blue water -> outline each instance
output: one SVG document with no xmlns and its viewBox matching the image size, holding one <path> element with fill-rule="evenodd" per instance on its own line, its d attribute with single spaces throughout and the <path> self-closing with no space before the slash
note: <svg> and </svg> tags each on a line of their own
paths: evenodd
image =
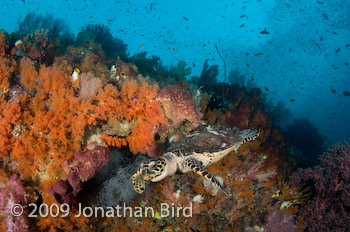
<svg viewBox="0 0 350 232">
<path fill-rule="evenodd" d="M 303 117 L 309 119 L 326 139 L 327 145 L 339 141 L 350 140 L 350 96 L 344 96 L 343 91 L 350 91 L 350 63 L 350 0 L 319 1 L 313 0 L 274 1 L 258 0 L 236 1 L 116 1 L 109 0 L 103 1 L 63 1 L 13 0 L 9 1 L 1 0 L 1 28 L 9 32 L 15 31 L 19 22 L 31 11 L 44 15 L 48 13 L 57 18 L 63 18 L 74 34 L 78 33 L 82 27 L 88 24 L 102 24 L 109 27 L 113 35 L 127 43 L 130 55 L 145 51 L 150 55 L 158 55 L 164 65 L 176 65 L 179 60 L 184 60 L 192 69 L 192 75 L 200 75 L 205 59 L 211 59 L 210 64 L 220 65 L 219 81 L 224 79 L 223 63 L 215 48 L 215 43 L 226 62 L 228 71 L 237 69 L 256 85 L 263 89 L 264 95 L 273 102 L 282 101 L 290 110 L 294 118 Z M 265 28 L 270 34 L 260 34 Z M 262 56 L 254 55 L 262 52 Z"/>
</svg>

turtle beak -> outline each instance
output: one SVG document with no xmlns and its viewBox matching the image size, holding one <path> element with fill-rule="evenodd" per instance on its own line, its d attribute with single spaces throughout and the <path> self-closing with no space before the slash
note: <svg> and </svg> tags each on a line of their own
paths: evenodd
<svg viewBox="0 0 350 232">
<path fill-rule="evenodd" d="M 132 177 L 132 183 L 134 188 L 136 192 L 140 194 L 144 192 L 145 188 L 146 180 L 144 177 L 145 177 L 142 172 L 142 166 Z"/>
</svg>

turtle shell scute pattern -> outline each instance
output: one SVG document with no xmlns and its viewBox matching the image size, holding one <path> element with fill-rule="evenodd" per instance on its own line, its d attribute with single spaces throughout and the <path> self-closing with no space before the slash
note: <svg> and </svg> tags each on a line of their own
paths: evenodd
<svg viewBox="0 0 350 232">
<path fill-rule="evenodd" d="M 221 131 L 216 131 L 198 132 L 188 135 L 184 137 L 175 143 L 171 144 L 171 145 L 167 150 L 168 152 L 172 152 L 176 154 L 189 155 L 193 153 L 193 152 L 201 154 L 217 152 L 226 149 L 231 146 L 237 143 L 242 143 L 242 137 L 237 132 L 220 130 Z"/>
</svg>

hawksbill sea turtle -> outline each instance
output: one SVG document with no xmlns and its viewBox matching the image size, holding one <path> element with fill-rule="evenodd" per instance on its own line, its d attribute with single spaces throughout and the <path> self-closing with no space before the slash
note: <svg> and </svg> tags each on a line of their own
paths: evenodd
<svg viewBox="0 0 350 232">
<path fill-rule="evenodd" d="M 136 192 L 140 194 L 145 190 L 146 181 L 158 182 L 167 177 L 173 175 L 177 172 L 186 173 L 193 172 L 202 176 L 223 191 L 227 195 L 220 183 L 213 175 L 206 170 L 206 167 L 215 163 L 220 160 L 232 151 L 237 151 L 241 145 L 249 141 L 255 140 L 259 135 L 259 131 L 247 129 L 242 131 L 214 131 L 210 130 L 205 132 L 197 132 L 189 135 L 172 144 L 164 154 L 160 157 L 152 158 L 147 161 L 142 163 L 140 168 L 132 177 L 132 183 Z"/>
</svg>

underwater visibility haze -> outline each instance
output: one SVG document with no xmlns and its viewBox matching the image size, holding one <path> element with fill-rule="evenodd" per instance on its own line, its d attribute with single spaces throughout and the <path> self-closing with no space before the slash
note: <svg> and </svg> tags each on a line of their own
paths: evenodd
<svg viewBox="0 0 350 232">
<path fill-rule="evenodd" d="M 60 0 L 54 1 L 20 0 L 1 0 L 0 49 L 0 231 L 257 231 L 350 231 L 350 65 L 350 0 L 327 0 L 161 1 L 103 0 L 95 1 Z"/>
</svg>

